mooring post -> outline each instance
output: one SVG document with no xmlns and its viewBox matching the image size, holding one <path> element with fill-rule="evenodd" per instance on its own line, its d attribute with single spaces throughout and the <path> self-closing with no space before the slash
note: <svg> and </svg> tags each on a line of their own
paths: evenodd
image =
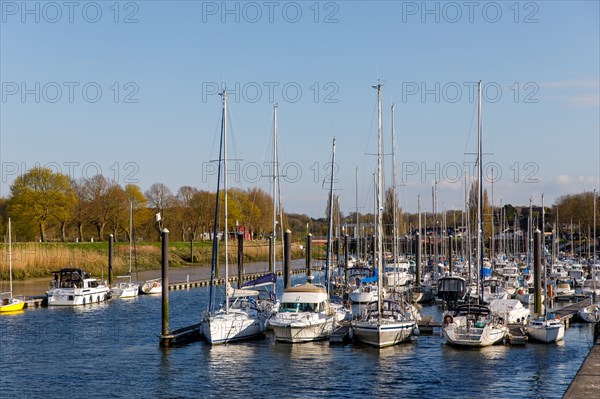
<svg viewBox="0 0 600 399">
<path fill-rule="evenodd" d="M 271 272 L 271 274 L 274 270 L 274 262 L 273 258 L 274 252 L 274 238 L 273 234 L 271 235 L 270 235 L 268 239 L 269 243 L 269 262 L 268 260 L 269 268 L 269 272 Z"/>
<path fill-rule="evenodd" d="M 244 235 L 242 232 L 238 232 L 237 236 L 238 242 L 238 254 L 237 252 L 238 260 L 238 288 L 242 287 L 244 273 L 243 264 L 243 251 L 244 239 Z"/>
<path fill-rule="evenodd" d="M 306 268 L 307 280 L 311 280 L 307 278 L 311 276 L 312 276 L 311 264 L 312 262 L 312 235 L 310 232 L 307 236 L 306 241 Z"/>
<path fill-rule="evenodd" d="M 416 244 L 415 253 L 415 259 L 416 265 L 415 269 L 416 273 L 415 278 L 415 287 L 420 287 L 421 273 L 421 239 L 420 234 L 418 231 L 416 234 L 415 246 Z"/>
<path fill-rule="evenodd" d="M 349 258 L 349 238 L 347 234 L 345 234 L 344 237 L 344 272 L 345 280 L 343 280 L 347 283 L 348 282 L 348 278 Z"/>
<path fill-rule="evenodd" d="M 291 232 L 289 229 L 284 232 L 284 288 L 291 288 Z"/>
<path fill-rule="evenodd" d="M 162 241 L 162 308 L 162 329 L 161 338 L 166 337 L 169 333 L 169 317 L 168 288 L 169 284 L 168 273 L 168 264 L 169 242 L 169 231 L 165 228 L 161 231 Z"/>
<path fill-rule="evenodd" d="M 541 231 L 537 228 L 533 235 L 534 235 L 534 287 L 535 295 L 534 310 L 534 314 L 541 315 L 543 311 L 542 306 L 542 270 L 541 247 Z M 548 292 L 545 292 L 545 295 L 548 295 Z"/>
<path fill-rule="evenodd" d="M 113 273 L 113 262 L 114 252 L 113 248 L 114 238 L 112 234 L 109 235 L 108 246 L 108 283 L 109 287 L 112 287 Z"/>
<path fill-rule="evenodd" d="M 448 262 L 450 276 L 452 274 L 453 270 L 453 263 L 452 256 L 453 258 L 452 241 L 452 235 L 449 235 L 448 240 L 448 252 L 447 250 L 448 256 Z"/>
</svg>

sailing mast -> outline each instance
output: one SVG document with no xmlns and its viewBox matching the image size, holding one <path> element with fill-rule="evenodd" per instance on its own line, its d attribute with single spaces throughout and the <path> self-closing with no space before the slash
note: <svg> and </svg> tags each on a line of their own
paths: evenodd
<svg viewBox="0 0 600 399">
<path fill-rule="evenodd" d="M 395 137 L 394 120 L 394 116 L 395 104 L 392 104 L 391 109 L 391 130 L 392 138 L 391 136 L 392 154 L 392 170 L 393 182 L 392 180 L 393 188 L 392 204 L 393 218 L 393 249 L 394 269 L 397 273 L 398 255 L 398 241 L 397 210 L 396 173 L 395 148 Z M 395 277 L 395 281 L 397 285 L 397 280 Z"/>
<path fill-rule="evenodd" d="M 225 293 L 226 305 L 225 309 L 227 314 L 229 314 L 229 296 L 227 293 L 227 285 L 229 280 L 228 261 L 228 243 L 229 239 L 228 228 L 228 206 L 227 202 L 228 196 L 227 191 L 228 187 L 227 182 L 227 132 L 226 128 L 227 118 L 227 111 L 226 92 L 223 90 L 223 163 L 224 185 L 224 225 L 225 247 L 225 287 L 226 285 Z"/>
<path fill-rule="evenodd" d="M 325 285 L 328 297 L 330 293 L 330 274 L 331 252 L 331 245 L 333 225 L 333 196 L 334 178 L 335 156 L 335 138 L 333 139 L 332 160 L 332 164 L 330 180 L 329 207 L 329 215 L 327 238 L 327 245 L 325 277 Z"/>
<path fill-rule="evenodd" d="M 11 219 L 9 216 L 8 221 L 8 236 L 9 252 L 8 250 L 9 258 L 9 273 L 10 287 L 11 299 L 12 297 L 13 288 L 12 275 L 12 236 L 11 223 Z"/>
<path fill-rule="evenodd" d="M 354 234 L 356 242 L 356 255 L 357 259 L 360 259 L 360 249 L 359 240 L 360 232 L 359 227 L 358 194 L 358 166 L 356 167 L 355 178 L 355 185 L 356 189 L 355 193 L 356 213 L 356 224 Z"/>
<path fill-rule="evenodd" d="M 218 265 L 218 226 L 219 222 L 218 217 L 219 213 L 221 168 L 221 158 L 223 150 L 225 128 L 226 112 L 226 90 L 219 94 L 223 97 L 223 102 L 221 126 L 221 132 L 219 152 L 219 164 L 217 172 L 217 183 L 215 211 L 213 230 L 213 243 L 212 250 L 211 273 L 211 282 L 209 292 L 209 302 L 208 309 L 209 313 L 212 312 L 214 303 L 214 291 L 213 289 L 216 276 L 216 272 Z"/>
<path fill-rule="evenodd" d="M 271 253 L 272 259 L 273 271 L 276 272 L 276 250 L 277 228 L 277 201 L 278 185 L 279 181 L 278 176 L 278 152 L 277 129 L 277 111 L 278 105 L 276 102 L 273 107 L 273 124 L 274 128 L 273 145 L 273 210 L 272 221 L 273 225 L 272 242 L 271 241 L 272 249 Z M 275 292 L 276 286 L 276 281 L 273 284 L 273 292 Z"/>
<path fill-rule="evenodd" d="M 381 323 L 381 312 L 382 286 L 382 280 L 381 280 L 383 261 L 382 257 L 383 253 L 383 246 L 382 237 L 383 233 L 382 228 L 382 207 L 383 203 L 382 188 L 383 184 L 382 171 L 382 157 L 383 149 L 382 126 L 381 93 L 382 84 L 379 82 L 371 87 L 377 89 L 378 119 L 378 141 L 377 164 L 377 181 L 376 188 L 377 212 L 376 235 L 376 244 L 377 252 L 376 257 L 378 272 L 378 287 L 379 291 L 378 308 L 378 323 Z"/>
<path fill-rule="evenodd" d="M 483 177 L 482 154 L 482 132 L 481 109 L 481 80 L 478 83 L 478 152 L 477 156 L 478 160 L 478 193 L 477 216 L 477 255 L 478 279 L 481 280 L 481 295 L 483 295 L 483 278 L 482 274 L 483 270 L 483 259 L 484 249 L 482 243 L 484 225 L 482 219 L 483 203 L 482 205 L 483 195 L 483 182 L 482 175 Z"/>
</svg>

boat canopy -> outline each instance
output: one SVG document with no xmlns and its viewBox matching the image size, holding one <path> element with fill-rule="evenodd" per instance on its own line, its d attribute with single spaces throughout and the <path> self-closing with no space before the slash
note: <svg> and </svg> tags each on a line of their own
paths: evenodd
<svg viewBox="0 0 600 399">
<path fill-rule="evenodd" d="M 277 279 L 277 277 L 275 273 L 271 273 L 264 275 L 257 278 L 253 280 L 251 280 L 242 284 L 242 288 L 251 287 L 255 287 L 267 285 L 275 283 Z"/>
<path fill-rule="evenodd" d="M 378 281 L 378 268 L 374 268 L 373 276 L 371 277 L 366 277 L 361 279 L 361 283 L 374 283 Z"/>
</svg>

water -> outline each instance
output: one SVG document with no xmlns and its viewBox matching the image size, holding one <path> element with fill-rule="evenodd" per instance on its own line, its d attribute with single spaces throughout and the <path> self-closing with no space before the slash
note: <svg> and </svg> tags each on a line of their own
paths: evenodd
<svg viewBox="0 0 600 399">
<path fill-rule="evenodd" d="M 576 324 L 567 329 L 564 342 L 548 345 L 531 343 L 523 347 L 495 346 L 478 349 L 455 348 L 446 345 L 439 335 L 421 335 L 411 342 L 380 350 L 360 345 L 330 346 L 328 342 L 309 343 L 295 345 L 275 343 L 272 336 L 248 342 L 213 347 L 203 342 L 193 343 L 181 348 L 161 349 L 158 344 L 161 322 L 161 297 L 142 296 L 129 300 L 116 300 L 84 307 L 31 309 L 19 314 L 0 316 L 0 398 L 80 397 L 177 398 L 213 397 L 218 398 L 251 397 L 312 398 L 341 397 L 356 398 L 369 396 L 414 398 L 433 397 L 561 398 L 591 348 L 593 332 L 590 324 Z M 197 323 L 206 305 L 207 289 L 169 292 L 171 329 Z M 422 314 L 434 314 L 439 321 L 439 307 L 422 307 Z M 299 283 L 304 277 L 297 276 L 292 280 Z"/>
</svg>

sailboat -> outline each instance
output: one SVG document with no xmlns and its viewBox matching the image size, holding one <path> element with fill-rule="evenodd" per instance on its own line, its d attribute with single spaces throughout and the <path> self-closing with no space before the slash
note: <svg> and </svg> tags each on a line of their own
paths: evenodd
<svg viewBox="0 0 600 399">
<path fill-rule="evenodd" d="M 548 294 L 544 298 L 544 304 L 542 314 L 537 317 L 530 320 L 526 327 L 527 335 L 534 340 L 545 343 L 550 343 L 559 341 L 564 338 L 565 329 L 564 325 L 556 314 L 547 312 L 548 305 L 547 300 Z M 545 291 L 548 292 L 546 265 L 544 260 L 542 270 L 543 268 L 544 283 Z M 543 194 L 542 197 L 542 226 L 544 226 L 544 207 Z M 540 234 L 543 238 L 543 233 L 538 230 L 534 234 Z M 542 248 L 537 249 L 541 251 L 544 246 L 545 245 L 541 244 Z"/>
<path fill-rule="evenodd" d="M 578 311 L 578 316 L 586 322 L 592 323 L 596 323 L 600 322 L 600 299 L 597 295 L 597 276 L 596 257 L 596 242 L 594 239 L 593 257 L 592 268 L 591 266 L 592 290 L 591 301 L 597 300 L 599 302 L 593 303 Z M 594 189 L 593 196 L 594 201 L 593 204 L 593 237 L 596 238 L 596 209 L 597 193 Z"/>
<path fill-rule="evenodd" d="M 502 340 L 508 332 L 508 328 L 499 322 L 497 318 L 493 316 L 489 307 L 484 305 L 470 303 L 458 306 L 445 313 L 442 329 L 442 335 L 448 344 L 459 346 L 465 346 L 482 347 L 492 345 Z M 478 81 L 478 148 L 477 152 L 478 178 L 477 235 L 477 261 L 479 278 L 482 279 L 483 259 L 483 240 L 482 205 L 483 193 L 482 162 L 481 117 L 481 81 Z M 481 289 L 483 295 L 483 285 Z"/>
<path fill-rule="evenodd" d="M 265 330 L 266 313 L 259 309 L 255 299 L 258 295 L 258 291 L 253 290 L 233 289 L 228 284 L 229 279 L 228 248 L 229 235 L 228 229 L 227 177 L 227 93 L 225 89 L 221 94 L 222 98 L 222 115 L 221 136 L 219 156 L 219 170 L 217 176 L 217 188 L 215 212 L 215 219 L 213 233 L 213 254 L 211 273 L 211 282 L 209 300 L 209 309 L 205 314 L 201 323 L 203 335 L 210 344 L 221 344 L 256 337 L 263 334 Z M 223 171 L 224 221 L 225 269 L 226 288 L 225 293 L 225 302 L 220 309 L 213 311 L 213 291 L 218 253 L 217 247 L 218 239 L 217 231 L 219 218 L 219 207 L 221 167 Z"/>
<path fill-rule="evenodd" d="M 129 282 L 119 282 L 111 289 L 111 293 L 115 296 L 121 298 L 128 298 L 137 297 L 139 292 L 139 284 L 132 282 L 132 240 L 133 218 L 133 204 L 130 200 L 130 210 L 129 249 L 129 270 L 127 275 L 123 276 L 118 276 L 118 278 L 128 278 Z M 161 288 L 162 291 L 162 285 Z"/>
<path fill-rule="evenodd" d="M 358 341 L 380 348 L 395 345 L 409 339 L 416 325 L 415 321 L 405 316 L 399 303 L 395 301 L 384 301 L 382 297 L 367 307 L 359 319 L 353 320 L 351 324 L 354 335 Z M 381 82 L 373 86 L 377 91 L 378 117 L 378 140 L 377 165 L 376 204 L 377 212 L 375 242 L 376 252 L 374 262 L 379 270 L 383 270 L 383 238 L 382 221 L 383 199 L 382 191 L 383 187 L 382 155 L 383 151 L 382 124 L 381 99 Z M 382 273 L 378 273 L 378 286 L 382 287 Z"/>
<path fill-rule="evenodd" d="M 19 311 L 23 309 L 25 303 L 21 300 L 13 297 L 12 292 L 13 288 L 12 283 L 12 245 L 11 224 L 11 220 L 12 219 L 8 218 L 8 228 L 9 250 L 9 271 L 10 291 L 2 293 L 0 293 L 0 312 L 4 313 L 13 312 Z"/>
</svg>

